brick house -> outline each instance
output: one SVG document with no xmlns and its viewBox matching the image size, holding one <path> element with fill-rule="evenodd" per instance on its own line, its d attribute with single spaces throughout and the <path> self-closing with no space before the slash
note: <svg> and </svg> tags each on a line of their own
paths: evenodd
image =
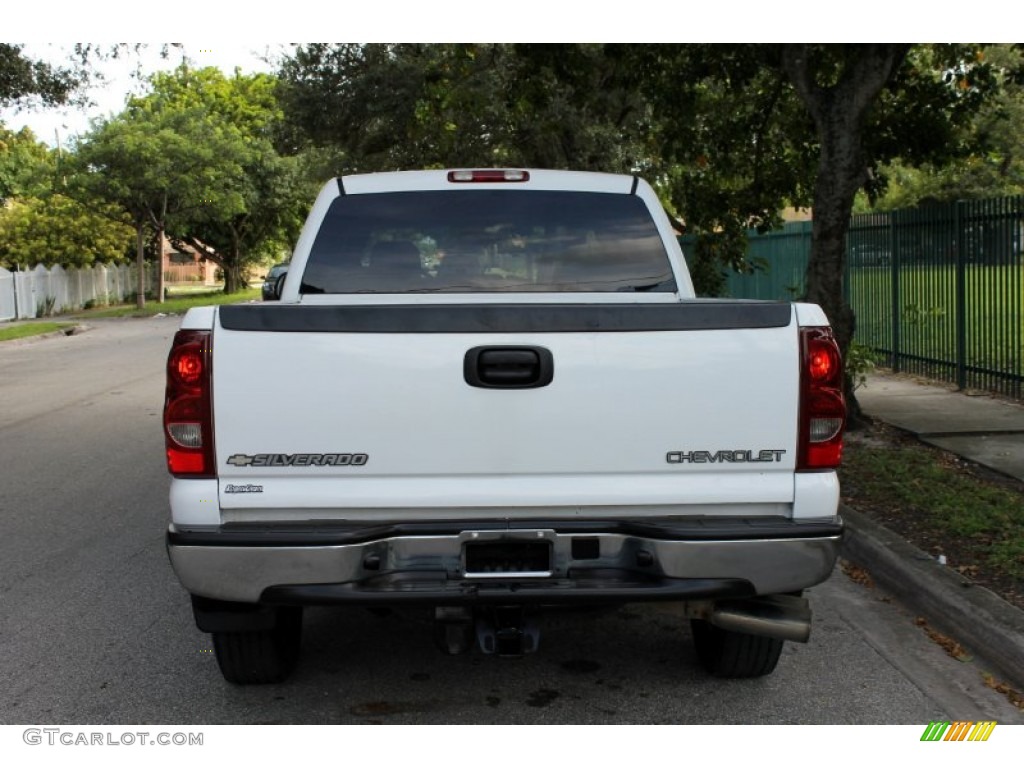
<svg viewBox="0 0 1024 768">
<path fill-rule="evenodd" d="M 194 249 L 188 248 L 184 251 L 176 249 L 165 237 L 163 241 L 161 259 L 166 284 L 184 284 L 211 285 L 216 284 L 216 272 L 218 268 L 215 263 L 205 258 Z"/>
</svg>

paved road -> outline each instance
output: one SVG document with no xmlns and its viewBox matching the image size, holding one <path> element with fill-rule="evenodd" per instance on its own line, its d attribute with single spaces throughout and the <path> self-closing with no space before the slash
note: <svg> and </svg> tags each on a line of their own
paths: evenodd
<svg viewBox="0 0 1024 768">
<path fill-rule="evenodd" d="M 775 675 L 756 681 L 712 681 L 697 668 L 684 622 L 674 606 L 646 605 L 544 616 L 540 653 L 516 661 L 480 656 L 444 657 L 433 648 L 428 616 L 414 610 L 379 616 L 363 611 L 308 611 L 302 663 L 293 679 L 285 685 L 242 689 L 222 682 L 206 636 L 194 629 L 187 599 L 169 568 L 163 548 L 167 489 L 159 425 L 164 359 L 177 319 L 99 321 L 87 334 L 0 349 L 0 723 L 892 723 L 923 724 L 933 719 L 994 719 L 1004 724 L 1024 720 L 1003 698 L 983 686 L 977 667 L 950 659 L 918 630 L 898 607 L 839 573 L 811 593 L 816 622 L 810 645 L 789 645 Z"/>
</svg>

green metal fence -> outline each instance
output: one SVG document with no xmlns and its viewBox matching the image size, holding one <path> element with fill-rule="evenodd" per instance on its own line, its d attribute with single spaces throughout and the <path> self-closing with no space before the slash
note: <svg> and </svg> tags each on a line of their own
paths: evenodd
<svg viewBox="0 0 1024 768">
<path fill-rule="evenodd" d="M 857 317 L 856 342 L 873 348 L 885 364 L 893 369 L 1020 398 L 1024 392 L 1024 196 L 929 206 L 915 209 L 853 216 L 848 237 L 846 291 Z M 737 298 L 790 299 L 803 294 L 803 276 L 810 248 L 810 224 L 789 224 L 782 232 L 750 236 L 749 258 L 766 264 L 764 272 L 729 276 L 728 293 Z"/>
</svg>

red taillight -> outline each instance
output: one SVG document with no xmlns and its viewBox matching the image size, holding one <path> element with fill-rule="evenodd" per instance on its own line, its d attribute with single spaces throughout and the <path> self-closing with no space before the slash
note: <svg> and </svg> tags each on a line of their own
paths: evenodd
<svg viewBox="0 0 1024 768">
<path fill-rule="evenodd" d="M 811 345 L 807 369 L 812 381 L 817 382 L 828 381 L 839 367 L 839 353 L 837 348 L 827 346 L 816 342 Z"/>
<path fill-rule="evenodd" d="M 194 385 L 199 381 L 203 371 L 202 355 L 201 352 L 194 349 L 175 350 L 175 359 L 173 364 L 177 378 L 182 382 L 188 385 Z"/>
<path fill-rule="evenodd" d="M 833 469 L 841 462 L 846 411 L 843 389 L 843 370 L 840 352 L 830 329 L 826 327 L 801 328 L 800 425 L 797 470 Z"/>
<path fill-rule="evenodd" d="M 216 477 L 212 425 L 212 348 L 212 334 L 208 331 L 179 331 L 175 336 L 168 359 L 166 392 L 163 418 L 168 469 L 175 476 L 206 478 Z"/>
<path fill-rule="evenodd" d="M 449 182 L 456 183 L 481 182 L 524 182 L 529 181 L 530 176 L 528 171 L 507 169 L 503 170 L 467 170 L 450 170 L 447 176 Z"/>
</svg>

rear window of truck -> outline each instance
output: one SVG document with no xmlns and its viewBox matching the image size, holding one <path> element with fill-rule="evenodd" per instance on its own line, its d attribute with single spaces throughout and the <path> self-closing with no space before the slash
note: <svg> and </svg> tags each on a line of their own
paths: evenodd
<svg viewBox="0 0 1024 768">
<path fill-rule="evenodd" d="M 304 271 L 301 294 L 393 293 L 675 291 L 667 252 L 644 202 L 634 195 L 562 191 L 471 190 L 398 192 L 341 196 L 333 202 L 317 235 Z"/>
</svg>

